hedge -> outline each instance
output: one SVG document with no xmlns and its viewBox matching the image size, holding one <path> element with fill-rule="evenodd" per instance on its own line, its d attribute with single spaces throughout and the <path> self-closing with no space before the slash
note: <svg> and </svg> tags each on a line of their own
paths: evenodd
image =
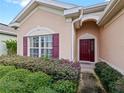
<svg viewBox="0 0 124 93">
<path fill-rule="evenodd" d="M 0 64 L 2 64 L 6 66 L 15 66 L 17 68 L 22 68 L 27 69 L 33 72 L 38 71 L 42 71 L 47 74 L 53 77 L 54 80 L 73 80 L 77 81 L 79 77 L 80 67 L 79 63 L 72 63 L 67 60 L 45 60 L 41 58 L 33 58 L 29 57 L 15 56 L 1 56 L 0 59 Z"/>
<path fill-rule="evenodd" d="M 33 93 L 58 93 L 56 91 L 48 87 L 42 87 L 38 89 Z"/>
<path fill-rule="evenodd" d="M 77 87 L 77 83 L 73 81 L 69 80 L 63 80 L 53 81 L 53 80 L 51 76 L 44 73 L 40 71 L 41 72 L 32 72 L 26 69 L 17 69 L 13 66 L 0 66 L 0 74 L 2 75 L 0 79 L 0 93 L 76 93 Z"/>
<path fill-rule="evenodd" d="M 51 80 L 52 82 L 52 78 L 48 75 L 42 72 L 37 72 L 33 73 L 25 69 L 16 69 L 12 66 L 13 67 L 9 66 L 0 66 L 1 73 L 3 70 L 3 73 L 7 73 L 4 71 L 8 71 L 6 70 L 11 69 L 9 72 L 0 79 L 0 93 L 58 93 L 54 90 L 49 88 L 52 86 Z"/>
<path fill-rule="evenodd" d="M 121 84 L 121 86 L 118 86 L 118 82 L 120 81 L 124 81 L 123 75 L 114 69 L 104 62 L 98 62 L 100 63 L 96 63 L 96 66 L 95 71 L 96 73 L 99 77 L 102 83 L 106 90 L 110 93 L 124 93 L 124 89 L 124 88 L 119 88 L 122 86 L 124 86 L 124 82 L 120 82 Z M 121 92 L 122 90 L 123 92 Z"/>
<path fill-rule="evenodd" d="M 61 80 L 57 81 L 54 85 L 53 83 L 53 89 L 57 91 L 59 93 L 76 93 L 77 89 L 77 85 L 71 81 L 67 80 Z"/>
</svg>

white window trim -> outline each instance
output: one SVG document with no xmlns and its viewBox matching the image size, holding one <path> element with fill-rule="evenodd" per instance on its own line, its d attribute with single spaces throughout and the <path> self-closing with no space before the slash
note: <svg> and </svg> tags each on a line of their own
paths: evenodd
<svg viewBox="0 0 124 93">
<path fill-rule="evenodd" d="M 47 46 L 41 47 L 41 37 L 44 37 L 44 43 L 51 42 L 52 43 L 54 41 L 46 41 L 46 38 L 43 36 L 48 36 L 53 34 L 48 34 L 50 35 L 44 35 L 36 36 L 37 37 L 39 38 L 39 47 L 34 47 L 30 47 L 30 37 L 28 37 L 28 56 L 30 56 L 30 50 L 31 48 L 34 49 L 35 49 L 35 48 L 39 50 L 39 54 L 38 57 L 41 57 L 41 49 L 47 49 L 45 50 L 49 49 L 53 49 L 53 47 L 45 47 Z M 46 53 L 45 51 L 44 56 Z M 35 36 L 31 36 L 34 37 L 35 37 Z"/>
<path fill-rule="evenodd" d="M 30 41 L 29 37 L 31 36 L 38 36 L 47 35 L 51 35 L 57 33 L 55 31 L 49 28 L 40 26 L 41 25 L 37 25 L 37 26 L 24 35 L 25 36 L 27 36 L 28 38 L 28 56 L 30 56 Z M 40 42 L 40 41 L 39 40 L 39 42 Z M 40 55 L 41 55 L 41 54 L 40 53 Z"/>
</svg>

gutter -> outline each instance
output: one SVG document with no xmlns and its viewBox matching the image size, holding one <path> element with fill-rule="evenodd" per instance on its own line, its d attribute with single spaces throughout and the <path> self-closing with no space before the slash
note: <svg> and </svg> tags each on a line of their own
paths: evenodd
<svg viewBox="0 0 124 93">
<path fill-rule="evenodd" d="M 109 15 L 111 14 L 115 7 L 119 4 L 121 0 L 112 0 L 108 6 L 105 10 L 103 15 L 98 22 L 98 25 L 104 25 L 105 24 L 107 19 L 108 19 L 108 15 L 110 17 Z M 109 18 L 109 20 L 110 20 L 110 19 Z"/>
<path fill-rule="evenodd" d="M 79 18 L 76 19 L 72 21 L 72 36 L 71 34 L 72 38 L 72 43 L 71 47 L 72 45 L 71 52 L 71 61 L 74 62 L 75 61 L 74 52 L 74 46 L 75 34 L 74 23 L 80 20 L 81 20 L 81 19 L 83 16 L 83 9 L 80 9 L 81 13 L 80 11 L 80 15 Z"/>
<path fill-rule="evenodd" d="M 13 36 L 17 36 L 18 35 L 14 32 L 12 32 L 1 30 L 0 29 L 0 34 L 9 35 Z"/>
<path fill-rule="evenodd" d="M 64 11 L 64 16 L 67 17 L 73 17 L 75 15 L 79 15 L 79 10 L 81 10 L 83 8 L 83 12 L 84 14 L 88 14 L 96 12 L 104 11 L 104 10 L 108 4 L 108 2 L 106 2 L 104 3 L 98 4 L 86 7 L 78 7 L 73 8 L 65 10 Z"/>
</svg>

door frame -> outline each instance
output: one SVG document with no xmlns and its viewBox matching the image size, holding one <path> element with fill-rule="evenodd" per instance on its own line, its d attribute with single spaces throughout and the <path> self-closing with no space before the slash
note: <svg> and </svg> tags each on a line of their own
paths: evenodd
<svg viewBox="0 0 124 93">
<path fill-rule="evenodd" d="M 98 47 L 97 40 L 96 36 L 95 36 L 91 34 L 87 33 L 82 35 L 78 38 L 78 47 L 77 51 L 78 59 L 79 62 L 88 63 L 94 63 L 98 62 Z M 80 60 L 80 40 L 82 40 L 83 39 L 94 39 L 94 44 L 95 50 L 94 48 L 95 52 L 94 50 L 95 55 L 94 53 L 95 59 L 94 57 L 95 61 L 95 62 L 86 61 L 82 60 Z"/>
</svg>

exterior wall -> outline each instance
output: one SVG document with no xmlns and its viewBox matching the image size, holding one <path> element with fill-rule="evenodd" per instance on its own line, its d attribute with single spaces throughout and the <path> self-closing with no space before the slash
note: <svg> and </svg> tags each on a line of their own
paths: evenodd
<svg viewBox="0 0 124 93">
<path fill-rule="evenodd" d="M 119 14 L 114 18 L 113 19 L 115 20 L 111 20 L 111 22 L 107 24 L 106 25 L 105 27 L 101 29 L 100 34 L 100 56 L 101 58 L 109 63 L 115 67 L 123 73 L 124 73 L 124 12 L 123 10 L 123 14 L 119 15 Z"/>
<path fill-rule="evenodd" d="M 79 44 L 78 41 L 79 43 L 79 38 L 86 34 L 88 34 L 92 36 L 93 35 L 96 39 L 97 44 L 94 46 L 96 47 L 95 52 L 97 52 L 96 57 L 96 61 L 98 61 L 99 51 L 99 28 L 96 24 L 96 23 L 92 21 L 88 21 L 83 23 L 81 28 L 77 30 L 76 31 L 76 41 L 77 39 L 76 44 L 77 45 L 75 50 L 76 50 L 77 57 L 76 55 L 76 57 L 79 62 L 78 58 L 79 60 Z M 85 37 L 89 39 L 90 37 Z M 92 38 L 93 37 L 91 37 L 91 38 Z"/>
<path fill-rule="evenodd" d="M 7 53 L 6 45 L 5 45 L 3 41 L 10 40 L 10 39 L 15 40 L 17 39 L 15 38 L 17 37 L 8 35 L 0 34 L 0 57 L 2 55 L 6 55 Z"/>
<path fill-rule="evenodd" d="M 59 38 L 60 42 L 59 40 L 60 44 L 59 47 L 60 55 L 59 53 L 60 57 L 61 58 L 70 59 L 71 57 L 71 35 L 72 27 L 71 23 L 67 23 L 65 20 L 64 16 L 57 13 L 53 13 L 53 11 L 49 10 L 51 11 L 46 11 L 49 9 L 45 9 L 39 8 L 41 9 L 38 9 L 27 18 L 26 21 L 23 22 L 20 26 L 18 33 L 18 45 L 17 43 L 18 47 L 17 52 L 19 55 L 23 55 L 23 36 L 24 36 L 28 33 L 33 29 L 38 27 L 51 29 L 51 30 L 55 32 L 53 33 L 59 33 L 59 36 L 60 40 Z"/>
</svg>

